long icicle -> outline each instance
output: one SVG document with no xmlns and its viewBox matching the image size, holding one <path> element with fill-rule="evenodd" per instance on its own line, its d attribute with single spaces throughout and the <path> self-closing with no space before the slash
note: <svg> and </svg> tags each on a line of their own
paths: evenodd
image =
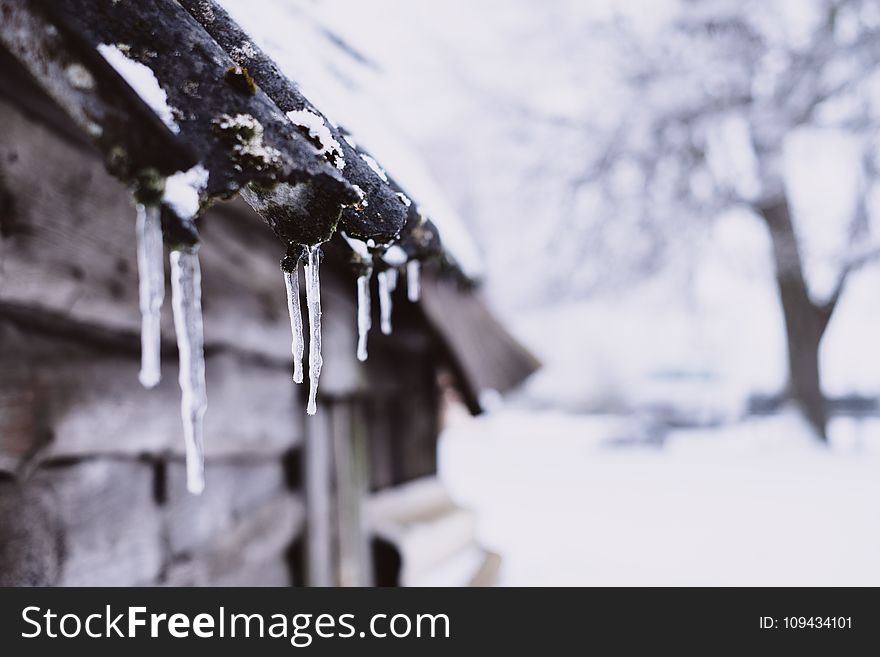
<svg viewBox="0 0 880 657">
<path fill-rule="evenodd" d="M 321 311 L 319 267 L 321 256 L 320 244 L 307 247 L 307 262 L 304 268 L 306 285 L 306 292 L 310 329 L 309 358 L 309 397 L 307 407 L 307 414 L 314 415 L 317 410 L 316 401 L 319 378 L 322 365 L 321 346 Z"/>
<path fill-rule="evenodd" d="M 294 271 L 284 273 L 292 335 L 292 352 L 294 364 L 293 375 L 293 381 L 298 384 L 303 383 L 303 364 L 304 346 L 303 325 L 300 304 L 298 268 L 299 270 L 299 261 L 297 260 Z"/>
<path fill-rule="evenodd" d="M 389 336 L 392 332 L 392 326 L 391 322 L 392 306 L 390 275 L 391 270 L 383 271 L 378 274 L 378 283 L 380 310 L 380 324 L 382 333 Z"/>
<path fill-rule="evenodd" d="M 195 251 L 172 251 L 170 256 L 171 272 L 172 307 L 179 354 L 179 382 L 181 390 L 181 412 L 183 423 L 186 454 L 187 488 L 192 494 L 200 494 L 204 488 L 203 418 L 207 405 L 205 382 L 205 373 L 203 329 L 201 309 L 201 277 L 198 256 Z"/>
<path fill-rule="evenodd" d="M 419 301 L 420 295 L 420 263 L 417 259 L 408 261 L 406 266 L 407 284 L 407 294 L 409 302 L 415 302 Z"/>
<path fill-rule="evenodd" d="M 159 206 L 146 206 L 138 203 L 136 228 L 137 246 L 137 262 L 139 278 L 139 303 L 141 315 L 141 366 L 139 374 L 139 381 L 145 388 L 152 388 L 159 383 L 161 376 L 161 343 L 160 320 L 165 291 L 163 246 L 160 213 Z"/>
<path fill-rule="evenodd" d="M 367 343 L 368 337 L 368 333 L 371 327 L 371 300 L 370 283 L 372 268 L 365 273 L 357 278 L 357 317 L 358 333 L 357 356 L 359 361 L 366 361 L 368 357 Z"/>
</svg>

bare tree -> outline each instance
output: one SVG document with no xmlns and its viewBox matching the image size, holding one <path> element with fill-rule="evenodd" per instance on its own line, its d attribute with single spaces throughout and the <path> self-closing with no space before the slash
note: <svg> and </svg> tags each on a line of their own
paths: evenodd
<svg viewBox="0 0 880 657">
<path fill-rule="evenodd" d="M 878 249 L 867 242 L 866 190 L 874 182 L 879 103 L 868 91 L 880 83 L 880 6 L 867 0 L 806 0 L 798 5 L 798 29 L 793 31 L 790 17 L 780 13 L 781 2 L 735 1 L 685 2 L 681 16 L 648 40 L 618 24 L 602 34 L 614 42 L 625 63 L 630 100 L 621 112 L 615 130 L 596 130 L 585 123 L 566 128 L 591 136 L 587 162 L 571 183 L 574 194 L 586 188 L 599 190 L 607 221 L 631 222 L 631 227 L 654 237 L 658 249 L 665 240 L 681 239 L 689 221 L 705 221 L 732 207 L 748 207 L 765 222 L 772 243 L 777 287 L 785 322 L 789 368 L 788 396 L 797 403 L 821 439 L 826 439 L 827 406 L 820 384 L 819 345 L 851 273 L 878 255 Z M 805 126 L 834 127 L 858 138 L 865 151 L 862 191 L 846 229 L 849 248 L 839 256 L 836 285 L 824 295 L 810 288 L 797 227 L 783 173 L 783 149 L 789 136 Z M 621 193 L 614 181 L 622 168 L 629 170 L 632 183 Z"/>
</svg>

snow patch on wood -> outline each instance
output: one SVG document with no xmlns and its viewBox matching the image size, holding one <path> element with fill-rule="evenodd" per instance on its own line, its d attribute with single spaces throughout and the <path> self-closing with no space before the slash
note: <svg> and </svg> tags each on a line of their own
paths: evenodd
<svg viewBox="0 0 880 657">
<path fill-rule="evenodd" d="M 388 183 L 388 177 L 385 171 L 374 158 L 366 154 L 362 153 L 360 156 L 370 167 L 384 182 Z"/>
<path fill-rule="evenodd" d="M 325 157 L 340 170 L 344 169 L 345 163 L 341 146 L 333 136 L 322 117 L 317 114 L 306 109 L 286 112 L 287 118 L 295 125 L 306 130 L 309 136 L 317 145 L 319 154 Z"/>
<path fill-rule="evenodd" d="M 180 132 L 180 128 L 174 118 L 172 109 L 168 104 L 168 98 L 166 93 L 162 88 L 152 70 L 147 66 L 128 57 L 120 46 L 113 44 L 99 44 L 97 49 L 104 58 L 154 112 L 170 130 L 176 134 Z"/>
<path fill-rule="evenodd" d="M 195 216 L 199 211 L 201 194 L 208 184 L 209 172 L 202 164 L 197 164 L 186 171 L 175 173 L 166 180 L 162 202 L 168 205 L 180 218 L 189 219 Z"/>
</svg>

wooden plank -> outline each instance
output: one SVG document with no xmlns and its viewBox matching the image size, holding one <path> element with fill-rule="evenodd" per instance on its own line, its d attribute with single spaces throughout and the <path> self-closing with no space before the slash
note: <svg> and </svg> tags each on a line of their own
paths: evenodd
<svg viewBox="0 0 880 657">
<path fill-rule="evenodd" d="M 2 71 L 17 84 L 11 88 L 0 83 L 0 87 L 32 109 L 35 96 L 51 97 L 53 105 L 64 110 L 63 118 L 52 110 L 41 112 L 42 116 L 69 124 L 61 128 L 65 132 L 74 127 L 80 134 L 79 139 L 87 139 L 103 154 L 119 176 L 132 181 L 149 168 L 166 176 L 177 170 L 185 170 L 197 163 L 195 156 L 173 133 L 97 51 L 84 45 L 81 39 L 53 21 L 38 6 L 38 0 L 0 0 L 0 43 Z M 119 43 L 108 39 L 104 43 Z"/>
<path fill-rule="evenodd" d="M 394 481 L 394 452 L 392 420 L 386 399 L 362 400 L 360 416 L 366 427 L 370 467 L 370 490 L 374 491 L 382 489 L 392 485 Z"/>
<path fill-rule="evenodd" d="M 361 405 L 349 402 L 353 415 L 353 420 L 351 428 L 352 474 L 353 501 L 355 510 L 354 526 L 357 532 L 357 541 L 356 545 L 359 573 L 359 586 L 371 587 L 375 585 L 375 574 L 371 546 L 371 534 L 366 511 L 366 506 L 370 491 L 370 473 L 369 436 Z"/>
<path fill-rule="evenodd" d="M 0 586 L 43 586 L 54 585 L 58 580 L 63 556 L 62 524 L 53 492 L 47 487 L 24 485 L 19 482 L 0 480 Z"/>
<path fill-rule="evenodd" d="M 400 581 L 401 585 L 417 585 L 421 582 L 448 585 L 466 586 L 484 563 L 485 553 L 476 540 L 476 519 L 473 513 L 457 506 L 450 498 L 442 483 L 435 477 L 426 477 L 372 495 L 367 506 L 371 529 L 377 536 L 395 547 L 401 558 Z"/>
<path fill-rule="evenodd" d="M 28 367 L 20 363 L 10 363 L 3 359 L 0 363 L 0 472 L 16 472 L 29 457 L 49 442 L 51 433 L 41 414 L 35 380 Z"/>
<path fill-rule="evenodd" d="M 301 94 L 299 90 L 232 19 L 219 3 L 208 0 L 182 0 L 182 4 L 237 64 L 246 68 L 255 81 L 278 106 L 282 112 L 302 112 L 312 120 L 321 122 L 335 141 L 339 151 L 333 154 L 344 159 L 345 165 L 341 172 L 344 178 L 361 189 L 365 196 L 365 204 L 344 208 L 341 218 L 341 228 L 351 236 L 373 240 L 379 244 L 389 242 L 398 236 L 410 210 L 387 181 L 382 179 L 360 155 L 366 151 L 354 148 L 344 137 L 343 133 Z M 309 128 L 301 128 L 306 135 Z"/>
<path fill-rule="evenodd" d="M 105 345 L 94 346 L 45 334 L 0 321 L 0 470 L 18 471 L 33 455 L 36 460 L 81 457 L 96 455 L 183 454 L 176 358 L 163 358 L 163 379 L 155 389 L 146 390 L 137 382 L 138 353 L 110 349 Z M 231 353 L 217 352 L 208 356 L 206 369 L 209 404 L 205 419 L 206 453 L 208 459 L 242 455 L 254 458 L 278 457 L 301 443 L 302 408 L 292 393 L 293 385 L 288 370 Z"/>
<path fill-rule="evenodd" d="M 245 514 L 207 545 L 173 562 L 161 580 L 164 586 L 284 586 L 292 583 L 286 557 L 286 553 L 291 544 L 302 531 L 304 518 L 303 504 L 300 496 L 287 494 L 273 497 Z"/>
<path fill-rule="evenodd" d="M 286 484 L 283 464 L 280 459 L 263 460 L 243 459 L 208 462 L 206 469 L 206 489 L 200 496 L 193 495 L 187 490 L 185 464 L 181 461 L 169 463 L 166 467 L 165 519 L 166 545 L 173 558 L 188 553 L 192 553 L 215 544 L 219 538 L 232 532 L 239 521 L 279 496 L 286 496 Z"/>
<path fill-rule="evenodd" d="M 391 400 L 390 414 L 393 419 L 394 439 L 394 448 L 396 452 L 395 483 L 401 483 L 437 473 L 437 440 L 440 429 L 439 424 L 439 406 L 440 394 L 437 385 L 433 361 L 426 356 L 412 358 L 406 372 L 407 378 L 405 387 L 402 392 Z"/>
<path fill-rule="evenodd" d="M 421 305 L 428 319 L 445 342 L 448 353 L 470 410 L 474 413 L 480 413 L 479 395 L 484 390 L 507 391 L 521 383 L 540 366 L 539 361 L 508 332 L 491 313 L 478 291 L 457 285 L 454 281 L 443 278 L 431 267 L 423 267 Z"/>
<path fill-rule="evenodd" d="M 336 559 L 334 564 L 335 584 L 345 587 L 358 586 L 361 580 L 358 543 L 359 539 L 359 519 L 357 495 L 353 479 L 354 469 L 351 446 L 351 425 L 352 421 L 349 404 L 343 401 L 333 403 L 331 420 L 333 453 L 333 476 L 335 487 L 335 509 L 331 510 L 336 530 Z"/>
<path fill-rule="evenodd" d="M 135 213 L 128 191 L 106 172 L 100 160 L 29 119 L 8 103 L 0 101 L 0 122 L 4 127 L 0 148 L 0 195 L 5 199 L 0 244 L 0 307 L 25 308 L 128 336 L 137 336 L 139 326 L 134 230 Z M 202 220 L 202 271 L 206 345 L 250 352 L 289 363 L 289 327 L 283 281 L 278 265 L 284 250 L 263 222 L 240 202 L 220 206 Z M 162 328 L 166 341 L 173 346 L 173 324 L 168 303 L 162 316 Z"/>
<path fill-rule="evenodd" d="M 121 55 L 148 68 L 166 95 L 177 139 L 194 152 L 197 159 L 210 173 L 205 193 L 207 198 L 225 197 L 252 181 L 269 184 L 276 182 L 302 183 L 313 177 L 320 180 L 325 202 L 339 210 L 339 203 L 357 197 L 342 180 L 337 169 L 322 158 L 312 143 L 280 112 L 278 107 L 177 2 L 170 0 L 134 3 L 111 0 L 45 0 L 25 4 L 27 8 L 15 13 L 26 13 L 38 4 L 57 31 L 69 36 L 76 47 L 73 54 L 102 61 L 98 49 L 105 44 L 119 44 Z M 260 127 L 260 150 L 254 149 L 243 155 L 239 146 L 245 138 L 234 128 L 225 128 L 222 118 L 242 115 Z M 67 49 L 57 44 L 60 54 L 48 47 L 32 69 L 41 72 L 43 63 L 71 55 Z M 118 77 L 113 70 L 101 71 L 95 68 L 92 75 L 101 80 Z M 129 115 L 128 133 L 138 133 L 139 116 Z M 29 48 L 9 46 L 13 54 L 27 53 Z M 99 145 L 109 160 L 110 154 L 99 139 Z M 137 94 L 128 88 L 128 96 L 137 98 Z M 43 33 L 34 27 L 35 35 Z"/>
<path fill-rule="evenodd" d="M 334 585 L 334 530 L 332 518 L 333 500 L 332 473 L 332 448 L 333 442 L 328 415 L 329 409 L 325 403 L 320 403 L 316 415 L 308 417 L 305 423 L 304 471 L 307 528 L 306 541 L 306 566 L 307 582 L 309 586 L 326 587 Z"/>
<path fill-rule="evenodd" d="M 336 583 L 340 586 L 370 586 L 372 581 L 372 569 L 369 554 L 369 545 L 363 507 L 368 487 L 368 466 L 365 429 L 361 421 L 360 430 L 356 428 L 355 408 L 350 399 L 335 401 L 332 407 L 332 418 L 335 494 L 334 520 L 336 524 Z"/>
<path fill-rule="evenodd" d="M 62 526 L 63 558 L 59 584 L 67 586 L 77 586 L 101 584 L 107 586 L 129 586 L 152 583 L 160 571 L 162 560 L 160 511 L 153 497 L 153 468 L 144 462 L 98 459 L 82 463 L 39 471 L 29 485 L 53 490 Z"/>
</svg>

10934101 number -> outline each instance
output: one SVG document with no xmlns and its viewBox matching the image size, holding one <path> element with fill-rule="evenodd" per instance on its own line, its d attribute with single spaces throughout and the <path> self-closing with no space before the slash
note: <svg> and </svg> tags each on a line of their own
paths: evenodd
<svg viewBox="0 0 880 657">
<path fill-rule="evenodd" d="M 831 616 L 787 616 L 782 618 L 782 622 L 781 626 L 787 629 L 852 629 L 852 618 L 841 616 L 837 617 Z"/>
</svg>

